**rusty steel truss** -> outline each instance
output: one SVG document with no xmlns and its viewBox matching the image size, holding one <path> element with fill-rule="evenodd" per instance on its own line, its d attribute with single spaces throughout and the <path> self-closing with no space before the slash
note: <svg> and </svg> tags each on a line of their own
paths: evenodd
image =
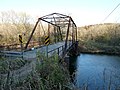
<svg viewBox="0 0 120 90">
<path fill-rule="evenodd" d="M 76 40 L 77 42 L 77 27 L 75 23 L 71 17 L 69 16 L 58 13 L 53 13 L 39 18 L 38 19 L 31 33 L 25 46 L 25 50 L 26 49 L 28 48 L 28 44 L 29 44 L 32 37 L 36 29 L 36 27 L 37 27 L 39 22 L 42 21 L 48 23 L 48 25 L 52 25 L 55 29 L 56 27 L 56 30 L 59 35 L 59 40 L 61 40 L 62 42 L 63 38 L 63 30 L 66 31 L 65 40 L 64 38 L 65 44 L 65 51 L 67 47 L 67 45 L 69 34 L 71 31 L 72 42 L 73 44 Z M 49 28 L 48 27 L 48 33 L 49 32 Z M 49 33 L 48 34 L 48 36 L 51 34 Z"/>
</svg>

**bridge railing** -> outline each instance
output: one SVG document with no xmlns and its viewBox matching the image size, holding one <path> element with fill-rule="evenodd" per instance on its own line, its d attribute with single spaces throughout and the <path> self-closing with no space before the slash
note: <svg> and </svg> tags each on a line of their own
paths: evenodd
<svg viewBox="0 0 120 90">
<path fill-rule="evenodd" d="M 59 47 L 51 50 L 47 52 L 50 57 L 53 53 L 58 53 L 56 54 L 61 55 L 64 49 L 64 45 L 63 45 Z M 51 54 L 51 55 L 50 56 L 50 54 Z"/>
<path fill-rule="evenodd" d="M 57 53 L 57 55 L 62 56 L 65 48 L 65 45 L 61 45 L 63 46 L 58 47 L 47 52 L 48 56 L 50 56 L 54 53 Z M 67 45 L 67 49 L 68 49 L 72 46 L 72 42 L 69 42 Z"/>
</svg>

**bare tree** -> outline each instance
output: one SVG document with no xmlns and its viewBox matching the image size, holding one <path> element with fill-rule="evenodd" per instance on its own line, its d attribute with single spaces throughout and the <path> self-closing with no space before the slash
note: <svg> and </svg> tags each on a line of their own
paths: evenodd
<svg viewBox="0 0 120 90">
<path fill-rule="evenodd" d="M 18 35 L 20 34 L 24 35 L 24 38 L 27 38 L 28 37 L 30 32 L 32 28 L 31 18 L 29 14 L 28 16 L 27 14 L 23 12 L 19 13 L 17 13 L 14 11 L 10 11 L 6 12 L 1 12 L 0 15 L 0 35 L 4 37 L 4 40 L 1 41 L 0 39 L 0 43 L 4 43 L 8 44 L 19 43 L 18 40 Z"/>
</svg>

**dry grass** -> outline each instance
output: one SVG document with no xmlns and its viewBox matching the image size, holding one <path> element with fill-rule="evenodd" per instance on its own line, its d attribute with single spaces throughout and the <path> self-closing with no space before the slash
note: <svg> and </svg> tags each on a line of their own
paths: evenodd
<svg viewBox="0 0 120 90">
<path fill-rule="evenodd" d="M 84 27 L 78 28 L 78 38 L 80 47 L 82 47 L 84 49 L 83 52 L 86 51 L 90 52 L 95 51 L 95 52 L 100 51 L 104 51 L 102 52 L 110 53 L 108 52 L 113 53 L 120 54 L 120 24 L 116 24 L 113 23 L 109 24 L 93 25 Z"/>
</svg>

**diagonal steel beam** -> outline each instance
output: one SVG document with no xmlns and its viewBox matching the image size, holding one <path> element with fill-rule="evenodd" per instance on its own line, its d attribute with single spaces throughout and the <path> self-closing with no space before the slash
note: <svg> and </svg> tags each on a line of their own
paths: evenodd
<svg viewBox="0 0 120 90">
<path fill-rule="evenodd" d="M 40 20 L 38 18 L 38 20 L 35 25 L 29 38 L 26 44 L 25 48 L 26 50 L 31 39 L 36 28 Z"/>
</svg>

